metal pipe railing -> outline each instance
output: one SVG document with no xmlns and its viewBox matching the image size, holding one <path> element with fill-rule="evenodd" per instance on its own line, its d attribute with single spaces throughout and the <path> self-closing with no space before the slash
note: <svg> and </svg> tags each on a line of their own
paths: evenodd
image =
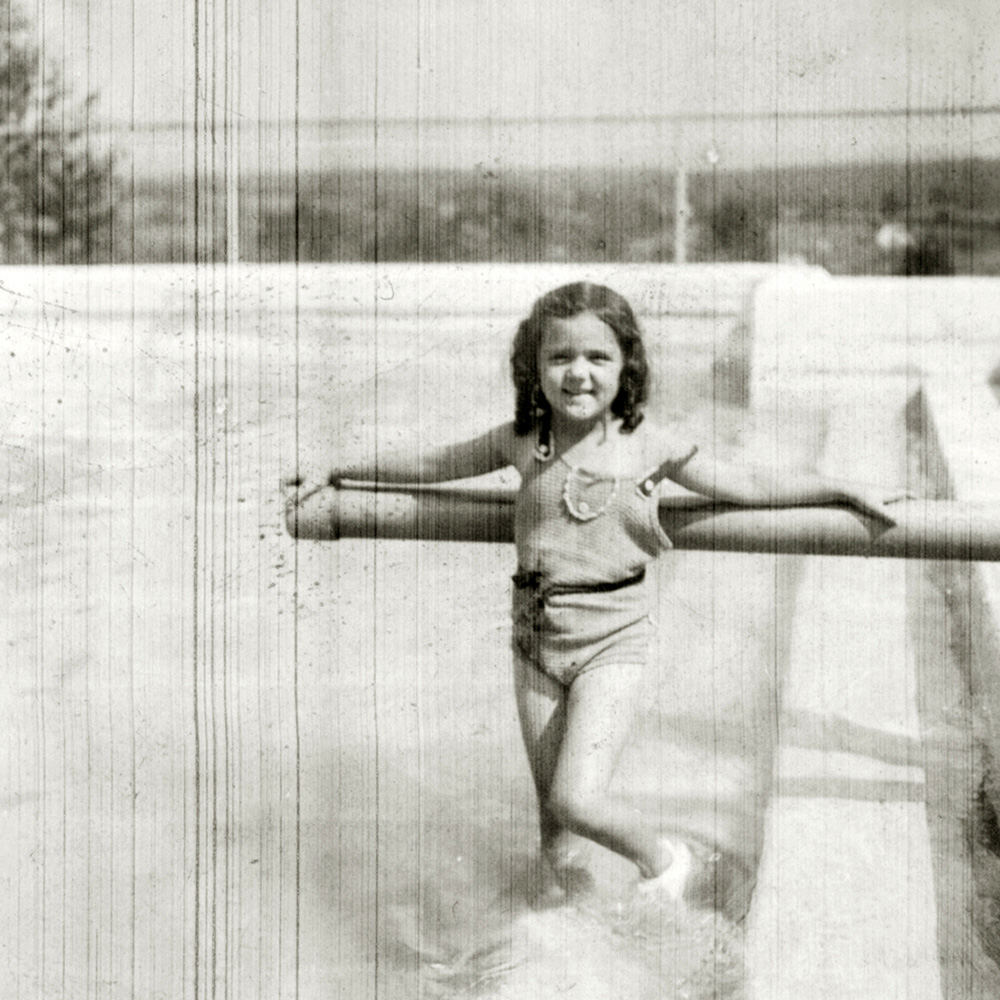
<svg viewBox="0 0 1000 1000">
<path fill-rule="evenodd" d="M 892 525 L 840 505 L 774 508 L 730 506 L 698 498 L 660 501 L 660 521 L 676 549 L 976 561 L 1000 561 L 1000 503 L 969 504 L 950 501 L 905 500 L 886 508 L 896 522 Z M 291 535 L 300 539 L 370 538 L 502 543 L 513 542 L 513 489 L 464 487 L 451 484 L 424 486 L 349 483 L 292 493 L 288 501 L 285 526 Z"/>
</svg>

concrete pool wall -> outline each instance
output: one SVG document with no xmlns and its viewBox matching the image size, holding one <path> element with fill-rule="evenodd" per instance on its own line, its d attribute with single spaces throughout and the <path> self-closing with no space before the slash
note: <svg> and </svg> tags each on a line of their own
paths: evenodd
<svg viewBox="0 0 1000 1000">
<path fill-rule="evenodd" d="M 919 568 L 854 560 L 810 561 L 798 598 L 791 670 L 783 701 L 787 734 L 780 741 L 758 885 L 750 916 L 748 954 L 755 994 L 763 997 L 984 996 L 996 989 L 994 958 L 984 959 L 972 861 L 963 869 L 954 856 L 975 850 L 969 817 L 975 787 L 941 789 L 957 779 L 971 786 L 1000 748 L 997 623 L 999 580 L 993 564 Z M 779 275 L 757 287 L 753 309 L 748 396 L 752 409 L 771 413 L 777 426 L 800 409 L 804 398 L 829 415 L 831 432 L 822 464 L 827 471 L 882 485 L 903 484 L 941 498 L 993 500 L 999 497 L 996 399 L 986 382 L 1000 351 L 995 329 L 1000 283 L 981 279 L 903 281 Z M 956 635 L 970 652 L 971 677 L 942 665 Z M 958 738 L 967 747 L 960 776 L 941 761 L 958 759 L 945 747 Z M 968 577 L 967 600 L 949 586 L 950 574 Z M 866 609 L 853 629 L 848 608 Z M 948 607 L 933 611 L 938 587 Z M 935 651 L 924 648 L 930 634 L 939 635 Z M 840 607 L 833 622 L 821 607 Z M 978 702 L 966 708 L 970 684 Z M 977 763 L 982 743 L 988 763 Z"/>
</svg>

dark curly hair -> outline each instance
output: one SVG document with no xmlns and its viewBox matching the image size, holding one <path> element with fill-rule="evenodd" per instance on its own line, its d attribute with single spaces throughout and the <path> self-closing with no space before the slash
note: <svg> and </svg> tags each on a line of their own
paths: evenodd
<svg viewBox="0 0 1000 1000">
<path fill-rule="evenodd" d="M 628 433 L 635 429 L 643 419 L 642 407 L 647 398 L 649 370 L 645 349 L 635 315 L 625 298 L 605 286 L 582 281 L 557 288 L 540 297 L 535 303 L 528 318 L 520 323 L 514 339 L 511 356 L 511 371 L 516 393 L 515 408 L 515 434 L 525 435 L 539 428 L 547 432 L 552 410 L 541 391 L 538 367 L 538 352 L 546 325 L 551 319 L 568 319 L 585 312 L 592 313 L 612 330 L 622 354 L 623 363 L 618 392 L 610 407 L 612 413 L 622 421 L 621 432 Z"/>
</svg>

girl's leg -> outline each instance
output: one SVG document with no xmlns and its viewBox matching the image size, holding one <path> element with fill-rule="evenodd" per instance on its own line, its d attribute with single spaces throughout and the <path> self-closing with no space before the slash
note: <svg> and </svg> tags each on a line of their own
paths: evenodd
<svg viewBox="0 0 1000 1000">
<path fill-rule="evenodd" d="M 611 779 L 632 728 L 642 688 L 645 667 L 638 665 L 604 665 L 579 675 L 569 688 L 561 718 L 561 739 L 554 771 L 548 783 L 547 811 L 560 826 L 574 831 L 635 862 L 644 878 L 652 878 L 661 874 L 670 866 L 673 856 L 668 842 L 638 818 L 626 812 L 608 794 Z"/>
<path fill-rule="evenodd" d="M 589 879 L 579 857 L 581 845 L 580 838 L 562 825 L 550 811 L 547 804 L 564 734 L 566 717 L 567 689 L 526 660 L 515 654 L 514 661 L 515 692 L 522 734 L 539 804 L 542 850 L 563 887 L 570 891 L 589 889 Z"/>
</svg>

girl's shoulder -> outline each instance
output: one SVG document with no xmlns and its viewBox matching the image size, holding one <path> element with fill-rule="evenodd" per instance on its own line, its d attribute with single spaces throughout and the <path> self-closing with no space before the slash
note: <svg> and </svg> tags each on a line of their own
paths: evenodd
<svg viewBox="0 0 1000 1000">
<path fill-rule="evenodd" d="M 503 447 L 509 459 L 509 463 L 523 473 L 524 469 L 531 466 L 535 460 L 538 437 L 537 432 L 531 432 L 522 435 L 516 434 L 514 422 L 510 422 L 495 428 L 494 432 L 499 447 Z"/>
<path fill-rule="evenodd" d="M 519 439 L 515 433 L 513 420 L 492 427 L 485 435 L 495 448 L 504 452 L 509 457 L 513 457 L 513 452 Z"/>
<path fill-rule="evenodd" d="M 687 457 L 698 445 L 696 437 L 682 420 L 653 420 L 648 417 L 632 432 L 646 465 L 651 466 L 673 461 L 680 461 Z"/>
</svg>

